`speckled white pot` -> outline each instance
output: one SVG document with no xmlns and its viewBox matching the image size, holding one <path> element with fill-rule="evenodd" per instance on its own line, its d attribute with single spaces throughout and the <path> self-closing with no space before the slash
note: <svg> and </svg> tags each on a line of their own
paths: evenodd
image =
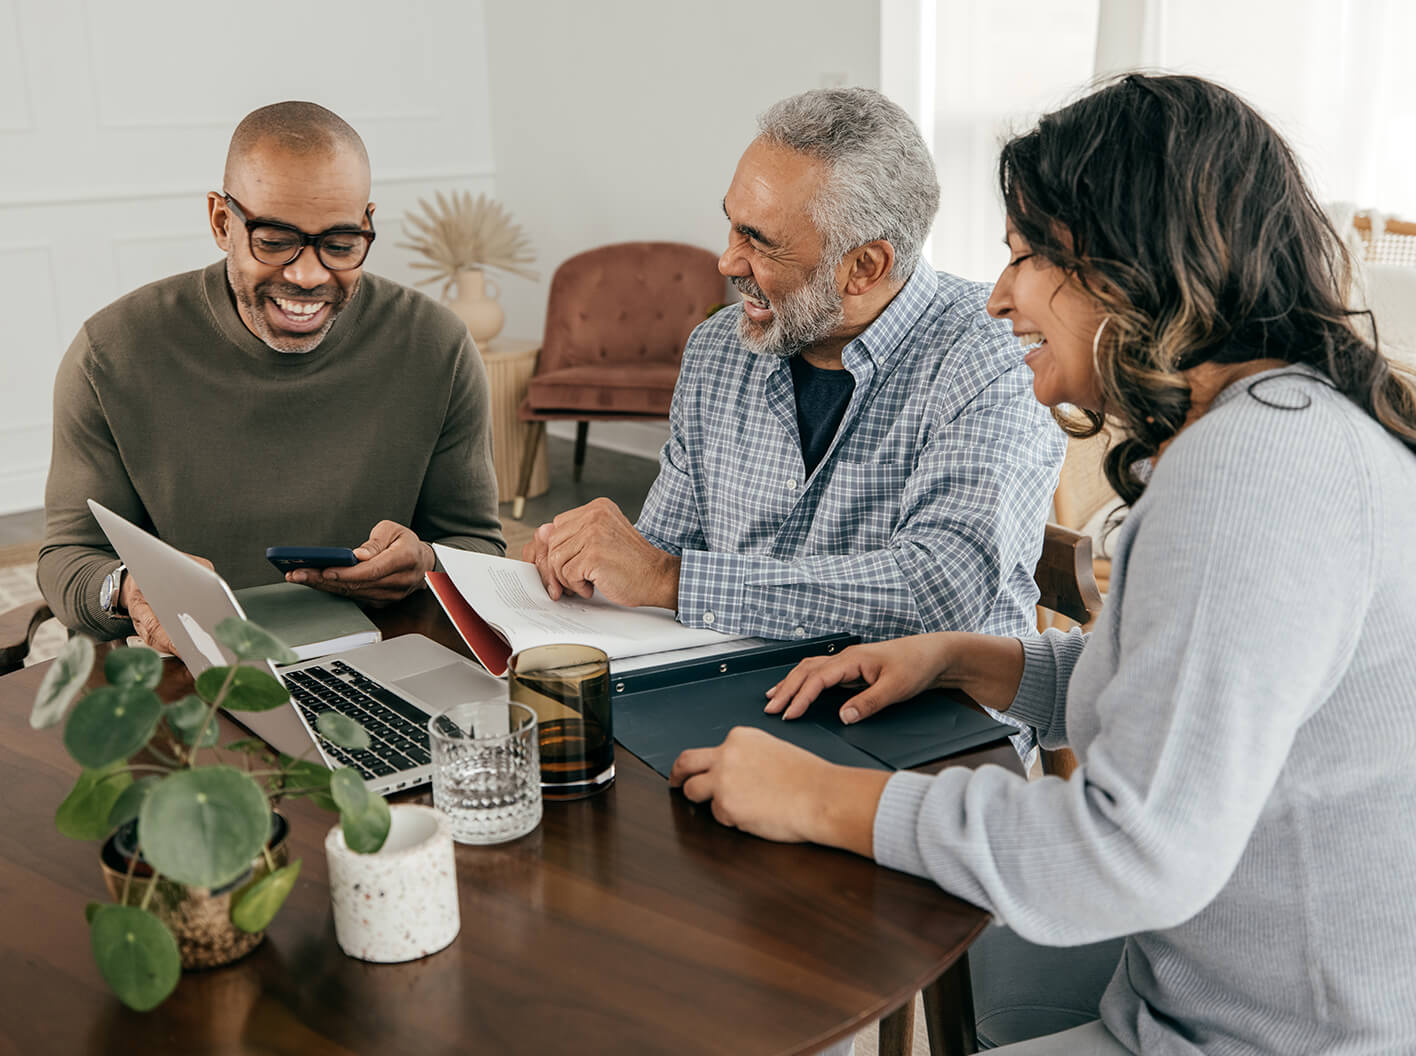
<svg viewBox="0 0 1416 1056">
<path fill-rule="evenodd" d="M 345 954 L 365 961 L 389 963 L 418 959 L 445 948 L 457 935 L 461 924 L 451 828 L 445 815 L 431 807 L 414 804 L 391 804 L 391 828 L 383 849 L 373 854 L 360 854 L 348 849 L 340 825 L 333 826 L 324 840 L 337 941 Z"/>
</svg>

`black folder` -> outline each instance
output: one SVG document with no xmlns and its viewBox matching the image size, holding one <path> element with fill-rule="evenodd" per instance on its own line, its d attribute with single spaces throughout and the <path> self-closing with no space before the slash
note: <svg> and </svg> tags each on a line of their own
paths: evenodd
<svg viewBox="0 0 1416 1056">
<path fill-rule="evenodd" d="M 938 690 L 893 705 L 856 724 L 846 726 L 837 717 L 841 704 L 859 690 L 835 688 L 822 694 L 802 717 L 788 722 L 763 712 L 765 693 L 803 658 L 833 653 L 859 640 L 853 635 L 833 635 L 793 642 L 775 643 L 723 655 L 619 674 L 611 673 L 614 736 L 621 745 L 666 777 L 676 757 L 683 749 L 718 745 L 733 726 L 755 726 L 835 763 L 886 770 L 908 768 L 1001 740 L 1016 730 Z"/>
</svg>

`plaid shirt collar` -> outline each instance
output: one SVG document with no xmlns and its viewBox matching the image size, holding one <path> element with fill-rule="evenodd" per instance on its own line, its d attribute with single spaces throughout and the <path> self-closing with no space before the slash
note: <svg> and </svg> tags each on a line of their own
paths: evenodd
<svg viewBox="0 0 1416 1056">
<path fill-rule="evenodd" d="M 905 344 L 905 339 L 913 330 L 934 299 L 939 283 L 938 273 L 921 257 L 906 283 L 875 320 L 843 349 L 843 364 L 851 370 L 853 360 L 862 355 L 868 356 L 878 368 L 886 366 Z"/>
</svg>

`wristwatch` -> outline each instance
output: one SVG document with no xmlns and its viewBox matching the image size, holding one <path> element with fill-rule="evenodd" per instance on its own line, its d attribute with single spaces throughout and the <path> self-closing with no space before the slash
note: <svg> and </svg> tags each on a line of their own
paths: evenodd
<svg viewBox="0 0 1416 1056">
<path fill-rule="evenodd" d="M 105 577 L 101 585 L 99 599 L 101 608 L 109 615 L 115 617 L 127 616 L 120 606 L 121 589 L 123 578 L 126 572 L 126 565 L 121 563 Z"/>
</svg>

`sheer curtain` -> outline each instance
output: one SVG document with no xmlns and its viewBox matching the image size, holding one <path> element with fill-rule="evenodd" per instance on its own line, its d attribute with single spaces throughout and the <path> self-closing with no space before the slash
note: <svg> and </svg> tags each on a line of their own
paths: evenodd
<svg viewBox="0 0 1416 1056">
<path fill-rule="evenodd" d="M 935 38 L 937 43 L 933 105 L 933 145 L 941 189 L 941 207 L 933 229 L 931 260 L 936 267 L 973 280 L 992 281 L 1008 258 L 1003 243 L 1003 217 L 996 176 L 999 146 L 1010 134 L 1027 129 L 1040 114 L 1068 101 L 1083 90 L 1093 74 L 1098 22 L 1098 0 L 935 0 Z"/>
<path fill-rule="evenodd" d="M 1084 92 L 1093 79 L 1133 68 L 1194 73 L 1223 82 L 1255 105 L 1284 133 L 1299 155 L 1321 200 L 1350 202 L 1416 220 L 1416 90 L 1407 71 L 1416 36 L 1416 3 L 1411 0 L 992 0 L 916 0 L 910 5 L 915 44 L 932 28 L 934 37 L 932 115 L 917 97 L 906 104 L 931 135 L 941 187 L 941 203 L 928 257 L 936 267 L 973 279 L 991 281 L 1006 260 L 996 180 L 997 151 L 1002 139 Z M 884 0 L 882 11 L 901 6 L 899 0 Z M 918 70 L 928 77 L 927 61 Z"/>
<path fill-rule="evenodd" d="M 1346 200 L 1409 218 L 1416 217 L 1416 92 L 1410 77 L 1410 51 L 1416 40 L 1416 5 L 1409 0 L 1101 0 L 1102 40 L 1109 24 L 1132 22 L 1139 7 L 1143 22 L 1133 61 L 1115 63 L 1199 74 L 1220 81 L 1252 102 L 1285 134 L 1303 162 L 1321 200 Z"/>
</svg>

